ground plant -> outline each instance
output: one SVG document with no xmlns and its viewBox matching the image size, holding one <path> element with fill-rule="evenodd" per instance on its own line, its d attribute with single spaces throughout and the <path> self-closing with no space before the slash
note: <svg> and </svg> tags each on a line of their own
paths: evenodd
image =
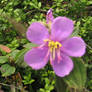
<svg viewBox="0 0 92 92">
<path fill-rule="evenodd" d="M 0 0 L 0 92 L 92 92 L 92 0 Z"/>
</svg>

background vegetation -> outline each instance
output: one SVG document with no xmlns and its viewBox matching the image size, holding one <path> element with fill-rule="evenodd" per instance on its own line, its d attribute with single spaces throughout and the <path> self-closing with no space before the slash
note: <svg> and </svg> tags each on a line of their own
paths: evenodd
<svg viewBox="0 0 92 92">
<path fill-rule="evenodd" d="M 77 35 L 82 37 L 85 41 L 87 45 L 87 50 L 85 56 L 82 57 L 83 63 L 84 65 L 87 69 L 87 78 L 82 77 L 86 75 L 84 75 L 77 78 L 81 78 L 80 81 L 78 79 L 77 83 L 81 83 L 81 79 L 84 78 L 85 83 L 85 85 L 83 85 L 83 90 L 86 92 L 87 91 L 92 92 L 92 0 L 0 0 L 0 88 L 2 92 L 56 92 L 56 90 L 55 83 L 56 85 L 55 75 L 53 71 L 52 70 L 51 66 L 49 66 L 49 63 L 44 69 L 37 71 L 33 70 L 24 63 L 24 55 L 26 52 L 27 51 L 35 45 L 29 42 L 26 38 L 25 34 L 27 30 L 26 30 L 31 23 L 35 21 L 44 21 L 45 23 L 46 12 L 51 8 L 53 9 L 53 13 L 55 17 L 60 16 L 65 16 L 75 21 L 75 30 L 76 30 L 73 35 Z M 66 92 L 70 92 L 70 88 L 75 88 L 74 83 L 72 87 L 72 84 L 68 84 L 68 87 Z M 80 84 L 75 84 L 78 86 Z M 80 70 L 82 70 L 81 67 Z"/>
</svg>

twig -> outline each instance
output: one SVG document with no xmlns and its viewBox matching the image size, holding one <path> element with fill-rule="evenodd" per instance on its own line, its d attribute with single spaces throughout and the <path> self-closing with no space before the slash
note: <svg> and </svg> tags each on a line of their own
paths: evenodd
<svg viewBox="0 0 92 92">
<path fill-rule="evenodd" d="M 91 92 L 89 90 L 85 88 L 84 91 L 87 92 Z"/>
<path fill-rule="evenodd" d="M 92 47 L 86 44 L 87 47 L 92 50 Z"/>
<path fill-rule="evenodd" d="M 11 87 L 12 85 L 1 83 L 0 82 L 1 85 Z M 20 88 L 16 87 L 15 88 L 20 90 Z"/>
</svg>

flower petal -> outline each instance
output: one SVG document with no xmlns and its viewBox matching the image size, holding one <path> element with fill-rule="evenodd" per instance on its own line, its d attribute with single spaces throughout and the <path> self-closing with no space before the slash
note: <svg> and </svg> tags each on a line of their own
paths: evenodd
<svg viewBox="0 0 92 92">
<path fill-rule="evenodd" d="M 49 36 L 49 34 L 47 28 L 45 26 L 38 22 L 33 22 L 35 23 L 32 23 L 28 29 L 27 34 L 27 36 L 28 40 L 36 44 L 42 44 L 44 41 L 43 40 L 48 38 Z"/>
<path fill-rule="evenodd" d="M 64 51 L 62 52 L 64 52 L 68 55 L 70 56 L 79 57 L 83 55 L 84 55 L 86 49 L 86 45 L 84 41 L 83 42 L 82 38 L 78 37 L 74 37 L 70 38 L 64 41 L 63 40 L 62 46 L 64 47 L 60 49 Z"/>
<path fill-rule="evenodd" d="M 74 28 L 74 26 L 73 21 L 65 17 L 58 17 L 56 18 L 55 18 L 52 24 L 52 32 L 51 30 L 52 39 L 56 39 L 56 40 L 60 41 L 68 37 L 72 32 Z"/>
<path fill-rule="evenodd" d="M 64 77 L 68 75 L 70 75 L 68 74 L 72 71 L 73 67 L 73 61 L 71 59 L 71 57 L 70 59 L 67 55 L 66 57 L 63 53 L 63 55 L 61 55 L 61 59 L 62 58 L 60 62 L 58 64 L 58 58 L 56 57 L 57 58 L 53 61 L 52 65 L 54 72 L 55 70 L 56 75 L 60 77 Z"/>
<path fill-rule="evenodd" d="M 41 49 L 37 48 L 32 48 L 34 49 L 30 50 L 25 54 L 24 59 L 25 62 L 34 69 L 40 69 L 44 67 L 47 63 L 48 61 L 48 57 L 46 57 L 46 56 L 48 52 L 48 48 L 39 48 Z"/>
<path fill-rule="evenodd" d="M 49 9 L 46 16 L 46 20 L 47 24 L 50 22 L 52 22 L 54 18 L 53 15 L 52 9 Z"/>
</svg>

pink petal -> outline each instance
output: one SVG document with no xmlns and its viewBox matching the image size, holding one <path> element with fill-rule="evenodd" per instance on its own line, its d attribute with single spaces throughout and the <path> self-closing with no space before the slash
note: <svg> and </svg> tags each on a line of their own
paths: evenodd
<svg viewBox="0 0 92 92">
<path fill-rule="evenodd" d="M 28 40 L 36 44 L 41 44 L 45 41 L 42 41 L 46 39 L 50 36 L 49 35 L 47 28 L 45 26 L 38 22 L 33 22 L 35 23 L 32 23 L 28 29 L 27 34 L 27 36 Z"/>
<path fill-rule="evenodd" d="M 74 28 L 74 26 L 73 21 L 65 17 L 58 17 L 56 18 L 55 18 L 52 24 L 52 32 L 51 30 L 52 39 L 56 39 L 56 40 L 60 41 L 68 37 L 72 32 Z"/>
<path fill-rule="evenodd" d="M 33 48 L 33 49 L 27 52 L 24 57 L 24 61 L 30 66 L 34 69 L 40 69 L 44 67 L 46 65 L 48 61 L 48 57 L 46 56 L 48 52 L 48 48 L 39 48 L 41 49 L 37 48 Z"/>
<path fill-rule="evenodd" d="M 56 57 L 57 58 L 53 61 L 52 65 L 54 72 L 55 70 L 56 75 L 60 77 L 64 77 L 68 75 L 69 75 L 73 68 L 73 61 L 71 59 L 71 57 L 70 59 L 67 55 L 66 57 L 63 53 L 63 55 L 61 55 L 61 59 L 62 58 L 60 62 L 58 62 L 58 58 Z"/>
<path fill-rule="evenodd" d="M 54 18 L 53 15 L 52 9 L 49 9 L 46 16 L 46 20 L 47 24 L 50 22 L 52 22 Z"/>
<path fill-rule="evenodd" d="M 82 38 L 78 37 L 72 37 L 72 38 L 65 40 L 62 44 L 63 48 L 60 49 L 64 51 L 63 52 L 70 56 L 79 57 L 84 55 L 86 49 L 86 45 L 84 41 L 83 42 Z"/>
</svg>

